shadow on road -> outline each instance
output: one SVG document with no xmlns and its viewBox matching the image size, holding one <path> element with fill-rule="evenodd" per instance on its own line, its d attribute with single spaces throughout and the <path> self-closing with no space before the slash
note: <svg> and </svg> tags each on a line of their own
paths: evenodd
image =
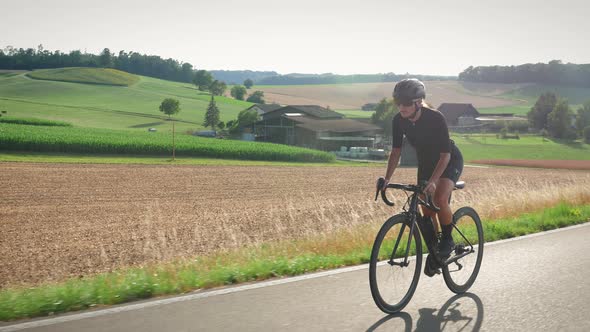
<svg viewBox="0 0 590 332">
<path fill-rule="evenodd" d="M 400 318 L 404 323 L 405 328 L 404 331 L 409 332 L 411 331 L 412 327 L 412 319 L 410 315 L 408 313 L 404 312 L 400 312 L 398 313 L 386 316 L 382 318 L 367 329 L 367 332 L 375 331 L 381 326 L 385 323 L 391 320 L 396 318 Z M 401 329 L 395 329 L 401 331 Z"/>
<path fill-rule="evenodd" d="M 482 301 L 477 295 L 470 293 L 455 295 L 445 302 L 436 315 L 437 309 L 431 308 L 425 308 L 419 309 L 420 316 L 417 321 L 415 331 L 432 331 L 436 332 L 441 331 L 479 331 L 482 325 L 484 314 L 484 310 Z M 395 330 L 402 330 L 398 322 L 393 323 L 389 321 L 399 318 L 403 321 L 404 326 L 403 331 L 412 331 L 413 325 L 412 317 L 407 312 L 401 312 L 396 314 L 385 316 L 368 328 L 367 331 L 376 331 L 381 327 L 385 330 L 390 330 L 390 325 L 396 325 Z"/>
</svg>

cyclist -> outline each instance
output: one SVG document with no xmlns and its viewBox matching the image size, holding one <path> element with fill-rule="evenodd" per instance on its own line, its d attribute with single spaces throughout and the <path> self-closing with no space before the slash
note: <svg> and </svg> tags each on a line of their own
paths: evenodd
<svg viewBox="0 0 590 332">
<path fill-rule="evenodd" d="M 432 221 L 437 217 L 442 229 L 442 235 L 437 248 L 439 258 L 443 260 L 449 257 L 454 247 L 452 236 L 452 212 L 449 205 L 451 193 L 463 170 L 463 159 L 461 153 L 449 136 L 449 132 L 444 116 L 438 111 L 428 106 L 424 101 L 426 96 L 424 83 L 416 79 L 404 79 L 396 84 L 393 93 L 394 101 L 400 112 L 394 116 L 392 126 L 392 151 L 389 158 L 385 177 L 384 188 L 389 182 L 397 166 L 400 159 L 403 137 L 405 136 L 416 151 L 418 160 L 418 183 L 426 183 L 424 190 L 426 194 L 433 196 L 433 201 L 441 210 L 437 213 L 426 208 L 422 208 L 424 218 L 430 231 L 423 235 L 428 240 L 435 237 Z M 436 273 L 439 267 L 429 255 L 425 267 L 425 274 L 432 276 Z"/>
</svg>

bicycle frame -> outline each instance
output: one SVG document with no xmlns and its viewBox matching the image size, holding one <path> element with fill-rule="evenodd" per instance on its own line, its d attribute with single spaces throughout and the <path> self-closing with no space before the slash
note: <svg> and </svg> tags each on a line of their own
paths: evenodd
<svg viewBox="0 0 590 332">
<path fill-rule="evenodd" d="M 389 261 L 390 265 L 398 265 L 402 267 L 405 267 L 409 265 L 408 260 L 411 241 L 416 225 L 416 218 L 418 211 L 418 204 L 419 200 L 418 193 L 414 192 L 411 197 L 407 198 L 410 202 L 408 210 L 403 213 L 407 216 L 410 221 L 410 227 L 409 234 L 406 247 L 406 251 L 404 257 L 404 261 L 399 263 L 394 261 L 394 256 L 397 251 L 401 238 L 404 233 L 406 226 L 404 223 L 401 228 Z"/>
<path fill-rule="evenodd" d="M 419 213 L 418 209 L 418 205 L 422 205 L 435 211 L 439 209 L 430 202 L 424 202 L 419 196 L 419 192 L 412 190 L 413 194 L 409 196 L 405 206 L 409 207 L 402 212 L 405 214 L 410 222 L 410 228 L 403 262 L 394 262 L 394 256 L 398 248 L 407 225 L 402 225 L 388 263 L 391 265 L 396 265 L 401 267 L 405 267 L 409 265 L 408 260 L 412 236 L 417 225 L 416 218 Z M 459 254 L 457 254 L 443 262 L 434 254 L 434 258 L 440 266 L 447 266 L 470 254 L 475 252 L 473 245 L 463 234 L 456 225 L 456 220 L 453 220 L 452 224 L 454 229 L 459 233 L 469 246 L 469 249 Z M 407 191 L 412 188 L 396 185 L 393 187 Z M 420 231 L 420 235 L 428 247 L 428 248 L 431 253 L 434 248 L 430 248 L 422 233 Z M 383 195 L 384 200 L 387 199 Z"/>
</svg>

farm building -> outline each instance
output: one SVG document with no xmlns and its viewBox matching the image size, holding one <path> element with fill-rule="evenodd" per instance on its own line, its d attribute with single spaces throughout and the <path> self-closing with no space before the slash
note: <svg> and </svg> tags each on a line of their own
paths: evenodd
<svg viewBox="0 0 590 332">
<path fill-rule="evenodd" d="M 382 131 L 380 127 L 364 122 L 344 118 L 343 115 L 320 106 L 312 105 L 290 105 L 262 114 L 262 120 L 255 124 L 257 140 L 292 145 L 308 147 L 331 151 L 339 150 L 343 146 L 372 147 Z"/>
<path fill-rule="evenodd" d="M 255 104 L 246 109 L 248 110 L 253 110 L 257 111 L 258 114 L 261 115 L 265 113 L 270 112 L 282 107 L 281 105 L 277 104 Z"/>
<path fill-rule="evenodd" d="M 444 116 L 449 127 L 458 126 L 466 126 L 478 124 L 476 118 L 480 116 L 480 114 L 475 108 L 472 104 L 460 103 L 443 103 L 437 108 Z"/>
</svg>

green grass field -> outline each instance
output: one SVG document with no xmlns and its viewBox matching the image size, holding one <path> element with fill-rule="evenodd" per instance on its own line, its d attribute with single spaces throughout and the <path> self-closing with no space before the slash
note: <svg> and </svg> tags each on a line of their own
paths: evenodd
<svg viewBox="0 0 590 332">
<path fill-rule="evenodd" d="M 492 108 L 481 108 L 477 111 L 482 114 L 503 114 L 510 113 L 514 115 L 522 116 L 526 116 L 526 115 L 530 110 L 533 104 L 525 104 L 519 105 L 500 107 Z"/>
<path fill-rule="evenodd" d="M 451 138 L 453 139 L 461 151 L 466 162 L 473 160 L 484 159 L 538 159 L 561 160 L 590 160 L 590 145 L 579 142 L 570 143 L 547 139 L 544 141 L 541 136 L 520 135 L 520 139 L 498 139 L 495 135 L 489 134 L 485 135 L 477 134 L 468 135 L 462 134 L 453 134 Z"/>
<path fill-rule="evenodd" d="M 164 130 L 170 127 L 167 116 L 159 111 L 159 106 L 163 99 L 171 97 L 180 100 L 181 112 L 175 116 L 177 128 L 180 132 L 204 129 L 202 125 L 205 113 L 210 100 L 210 95 L 199 91 L 191 84 L 174 82 L 139 76 L 139 81 L 131 86 L 127 87 L 40 80 L 36 80 L 20 75 L 0 78 L 0 111 L 7 111 L 8 116 L 22 118 L 35 118 L 69 122 L 75 126 L 84 127 L 146 131 L 151 127 Z M 237 118 L 237 114 L 252 104 L 224 97 L 215 97 L 220 113 L 221 121 L 228 121 Z"/>
</svg>

